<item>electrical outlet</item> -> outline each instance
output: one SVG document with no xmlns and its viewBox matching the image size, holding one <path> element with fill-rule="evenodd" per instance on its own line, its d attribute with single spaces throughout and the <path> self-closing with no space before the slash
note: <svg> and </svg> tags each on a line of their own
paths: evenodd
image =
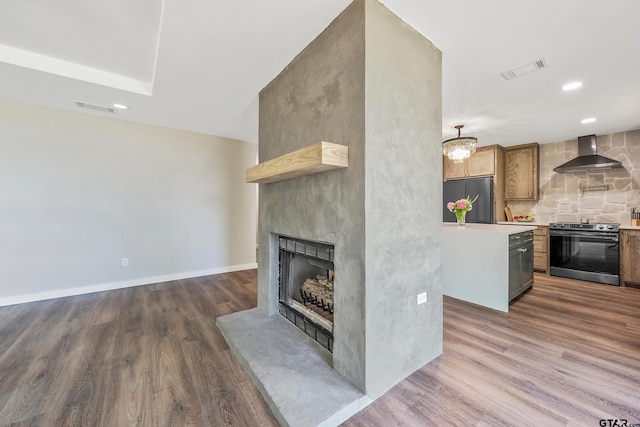
<svg viewBox="0 0 640 427">
<path fill-rule="evenodd" d="M 428 293 L 424 292 L 417 295 L 417 304 L 419 305 L 427 302 L 427 294 Z"/>
<path fill-rule="evenodd" d="M 122 258 L 122 259 L 121 263 L 122 267 L 127 267 L 129 264 L 129 259 L 127 258 Z"/>
</svg>

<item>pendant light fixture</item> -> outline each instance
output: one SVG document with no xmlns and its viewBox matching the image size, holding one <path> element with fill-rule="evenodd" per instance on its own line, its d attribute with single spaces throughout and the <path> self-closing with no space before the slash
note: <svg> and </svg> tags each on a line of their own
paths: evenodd
<svg viewBox="0 0 640 427">
<path fill-rule="evenodd" d="M 460 137 L 460 130 L 465 126 L 461 125 L 456 125 L 455 127 L 458 131 L 458 137 L 446 140 L 443 143 L 443 154 L 456 163 L 461 163 L 466 159 L 470 157 L 470 155 L 476 151 L 477 138 L 473 137 Z"/>
</svg>

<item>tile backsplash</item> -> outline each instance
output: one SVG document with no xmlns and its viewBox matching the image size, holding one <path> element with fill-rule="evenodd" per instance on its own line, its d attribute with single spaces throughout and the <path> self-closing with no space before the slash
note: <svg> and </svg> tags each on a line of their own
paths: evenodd
<svg viewBox="0 0 640 427">
<path fill-rule="evenodd" d="M 578 156 L 578 146 L 577 139 L 540 145 L 540 199 L 536 201 L 509 201 L 508 205 L 514 215 L 532 215 L 539 222 L 564 222 L 586 220 L 593 222 L 614 222 L 629 226 L 631 222 L 630 210 L 634 207 L 640 208 L 640 129 L 617 133 L 597 136 L 598 154 L 607 157 L 618 160 L 622 163 L 624 168 L 598 172 L 556 173 L 552 169 Z M 583 191 L 584 187 L 595 187 L 607 185 L 607 190 Z"/>
</svg>

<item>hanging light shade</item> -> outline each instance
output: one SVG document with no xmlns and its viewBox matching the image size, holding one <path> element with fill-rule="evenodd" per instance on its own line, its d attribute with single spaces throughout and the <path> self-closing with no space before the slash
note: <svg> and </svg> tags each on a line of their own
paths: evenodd
<svg viewBox="0 0 640 427">
<path fill-rule="evenodd" d="M 476 151 L 477 138 L 473 137 L 460 137 L 460 130 L 465 126 L 461 125 L 454 126 L 458 131 L 458 137 L 446 140 L 443 143 L 443 154 L 456 163 L 461 163 L 473 153 Z"/>
</svg>

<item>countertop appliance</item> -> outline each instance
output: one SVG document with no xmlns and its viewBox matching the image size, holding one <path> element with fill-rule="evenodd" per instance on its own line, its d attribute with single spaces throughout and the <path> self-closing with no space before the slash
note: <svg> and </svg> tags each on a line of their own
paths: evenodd
<svg viewBox="0 0 640 427">
<path fill-rule="evenodd" d="M 509 235 L 509 301 L 511 301 L 520 295 L 528 289 L 532 287 L 533 283 L 533 244 L 534 236 L 532 231 L 528 231 L 515 234 Z"/>
<path fill-rule="evenodd" d="M 468 211 L 466 215 L 466 223 L 485 223 L 489 224 L 493 222 L 493 177 L 486 177 L 484 178 L 474 178 L 444 181 L 443 186 L 443 222 L 456 222 L 456 216 L 446 208 L 447 202 L 454 202 L 468 196 L 473 200 L 478 194 L 478 199 L 472 204 L 472 210 Z"/>
<path fill-rule="evenodd" d="M 549 227 L 550 243 L 550 275 L 564 277 L 613 285 L 619 285 L 619 224 L 601 223 L 551 223 Z"/>
</svg>

